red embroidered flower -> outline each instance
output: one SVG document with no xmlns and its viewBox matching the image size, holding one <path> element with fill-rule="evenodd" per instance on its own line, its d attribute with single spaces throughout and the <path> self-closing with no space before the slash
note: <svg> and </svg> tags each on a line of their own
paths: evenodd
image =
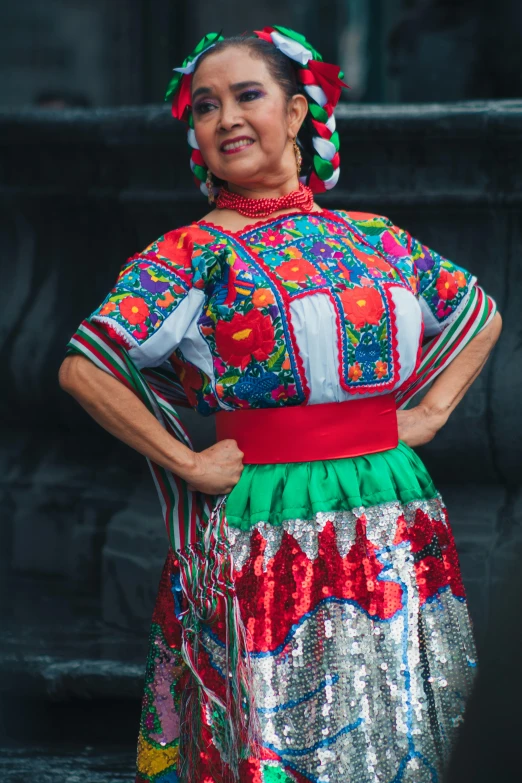
<svg viewBox="0 0 522 783">
<path fill-rule="evenodd" d="M 230 322 L 218 321 L 216 328 L 216 345 L 219 353 L 223 360 L 236 367 L 245 369 L 253 356 L 256 360 L 267 360 L 274 347 L 274 329 L 269 315 L 263 316 L 259 310 L 253 309 L 245 315 L 236 312 Z"/>
<path fill-rule="evenodd" d="M 356 362 L 349 367 L 348 374 L 350 380 L 357 381 L 361 378 L 363 372 L 358 362 Z"/>
<path fill-rule="evenodd" d="M 149 315 L 150 312 L 147 303 L 140 297 L 129 296 L 119 301 L 119 308 L 122 315 L 130 324 L 136 325 L 144 322 Z"/>
<path fill-rule="evenodd" d="M 294 259 L 296 260 L 287 261 L 283 263 L 276 268 L 277 272 L 283 279 L 296 282 L 306 282 L 306 277 L 315 277 L 318 273 L 314 266 L 309 262 L 304 259 Z"/>
<path fill-rule="evenodd" d="M 376 377 L 380 379 L 381 378 L 386 374 L 388 370 L 388 366 L 386 362 L 378 361 L 375 364 L 375 373 Z"/>
<path fill-rule="evenodd" d="M 356 328 L 360 328 L 366 324 L 371 324 L 376 325 L 380 323 L 384 311 L 384 307 L 381 295 L 375 288 L 357 286 L 352 289 L 348 289 L 340 294 L 341 299 L 344 311 L 349 321 L 353 323 Z"/>
<path fill-rule="evenodd" d="M 277 231 L 272 230 L 265 233 L 262 238 L 263 244 L 270 246 L 276 246 L 282 244 L 285 240 L 285 236 L 281 233 Z"/>
<path fill-rule="evenodd" d="M 437 291 L 441 299 L 446 300 L 454 298 L 458 290 L 458 283 L 454 276 L 446 270 L 442 269 L 439 274 L 436 285 Z"/>
</svg>

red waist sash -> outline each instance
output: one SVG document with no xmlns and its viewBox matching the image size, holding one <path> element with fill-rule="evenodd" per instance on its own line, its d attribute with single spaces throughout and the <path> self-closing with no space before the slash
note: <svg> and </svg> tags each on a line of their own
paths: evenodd
<svg viewBox="0 0 522 783">
<path fill-rule="evenodd" d="M 230 412 L 222 411 L 215 415 L 217 440 L 235 439 L 244 455 L 244 464 L 261 464 L 301 462 L 346 458 L 392 449 L 398 445 L 398 429 L 395 399 L 392 394 L 330 403 L 272 408 L 239 410 Z"/>
</svg>

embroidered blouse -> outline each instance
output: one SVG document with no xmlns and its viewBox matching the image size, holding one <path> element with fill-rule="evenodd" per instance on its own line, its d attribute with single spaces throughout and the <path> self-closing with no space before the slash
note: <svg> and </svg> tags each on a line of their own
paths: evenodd
<svg viewBox="0 0 522 783">
<path fill-rule="evenodd" d="M 399 391 L 413 383 L 422 355 L 422 348 L 430 339 L 449 332 L 480 291 L 473 275 L 426 246 L 385 217 L 367 213 L 323 210 L 319 213 L 285 215 L 232 233 L 200 221 L 168 232 L 124 264 L 113 288 L 89 318 L 126 349 L 138 369 L 168 366 L 176 371 L 190 404 L 205 416 L 221 409 L 272 407 L 338 401 Z"/>
</svg>

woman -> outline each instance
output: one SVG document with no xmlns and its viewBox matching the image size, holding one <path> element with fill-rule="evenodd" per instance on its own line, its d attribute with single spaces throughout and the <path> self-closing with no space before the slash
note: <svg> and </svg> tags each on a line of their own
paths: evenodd
<svg viewBox="0 0 522 783">
<path fill-rule="evenodd" d="M 203 220 L 168 232 L 124 265 L 113 290 L 71 338 L 60 382 L 101 425 L 147 457 L 159 493 L 172 546 L 161 581 L 152 627 L 138 754 L 138 781 L 354 782 L 438 781 L 472 681 L 475 651 L 454 544 L 443 502 L 412 447 L 429 442 L 445 422 L 481 369 L 500 332 L 500 316 L 472 276 L 379 215 L 320 209 L 311 195 L 334 187 L 339 175 L 339 144 L 333 112 L 343 86 L 338 68 L 325 62 L 302 36 L 284 28 L 266 28 L 252 36 L 225 40 L 214 34 L 205 37 L 176 73 L 168 92 L 174 116 L 188 122 L 193 171 L 202 191 L 217 205 Z M 203 415 L 216 414 L 217 444 L 199 454 L 192 451 L 174 408 L 185 399 Z M 417 406 L 397 412 L 434 377 L 433 386 Z"/>
</svg>

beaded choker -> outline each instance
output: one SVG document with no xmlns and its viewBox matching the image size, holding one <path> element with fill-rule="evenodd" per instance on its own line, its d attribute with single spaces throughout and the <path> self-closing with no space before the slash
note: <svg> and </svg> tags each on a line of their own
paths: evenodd
<svg viewBox="0 0 522 783">
<path fill-rule="evenodd" d="M 312 189 L 300 182 L 299 189 L 277 198 L 250 198 L 231 192 L 226 187 L 221 187 L 216 203 L 217 209 L 230 209 L 248 217 L 267 217 L 277 211 L 282 210 L 298 208 L 305 212 L 311 212 L 314 206 Z"/>
</svg>

